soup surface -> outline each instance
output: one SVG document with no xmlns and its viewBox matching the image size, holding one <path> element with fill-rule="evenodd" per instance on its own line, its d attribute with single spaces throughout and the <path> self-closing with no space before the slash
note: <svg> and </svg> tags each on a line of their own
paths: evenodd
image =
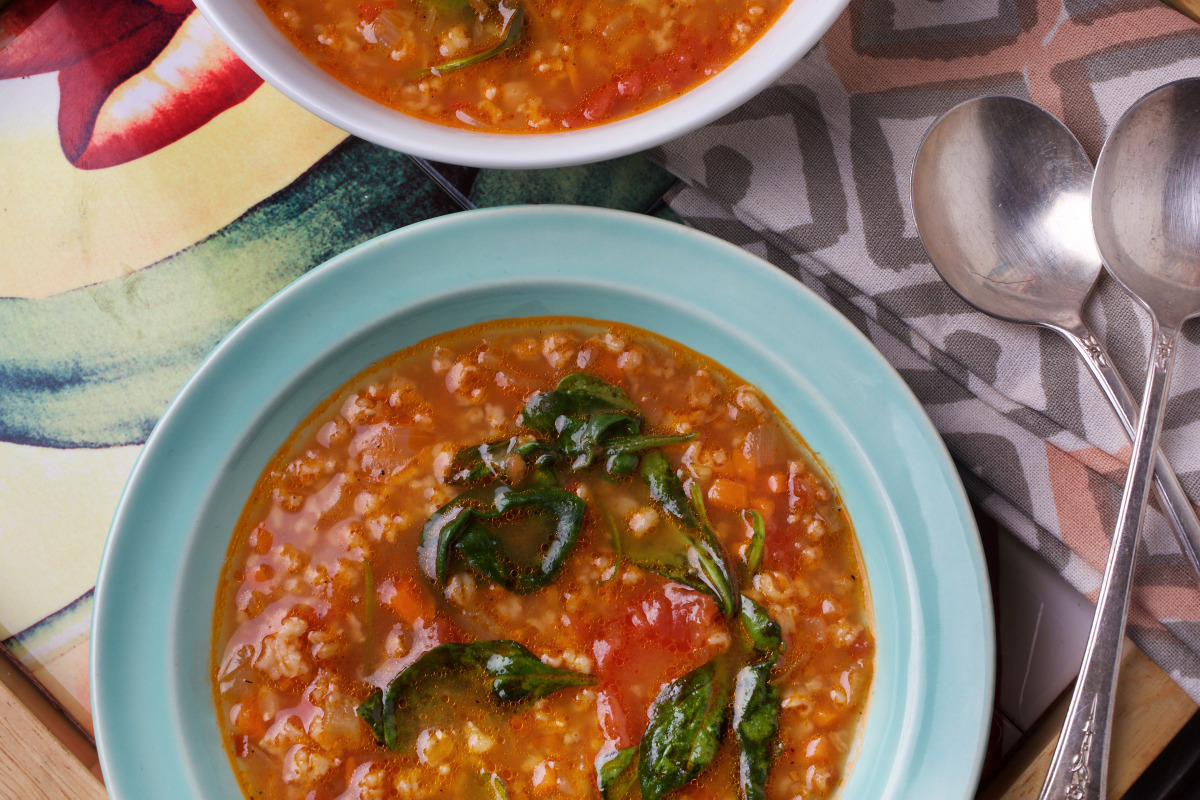
<svg viewBox="0 0 1200 800">
<path fill-rule="evenodd" d="M 873 649 L 861 565 L 849 521 L 833 486 L 790 427 L 759 392 L 707 358 L 631 326 L 545 317 L 491 324 L 440 335 L 373 366 L 320 406 L 277 454 L 258 482 L 233 535 L 215 602 L 213 676 L 218 716 L 246 797 L 294 800 L 373 800 L 387 798 L 820 798 L 833 794 L 844 770 L 872 677 Z"/>
<path fill-rule="evenodd" d="M 498 132 L 520 133 L 565 131 L 621 117 L 668 100 L 716 73 L 757 40 L 779 15 L 787 0 L 434 0 L 258 0 L 265 12 L 305 55 L 343 83 L 389 107 L 442 124 Z"/>
</svg>

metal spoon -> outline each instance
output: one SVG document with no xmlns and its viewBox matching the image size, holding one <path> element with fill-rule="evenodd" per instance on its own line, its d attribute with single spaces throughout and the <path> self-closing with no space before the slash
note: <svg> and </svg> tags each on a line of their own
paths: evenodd
<svg viewBox="0 0 1200 800">
<path fill-rule="evenodd" d="M 1153 345 L 1141 413 L 1113 541 L 1084 658 L 1061 734 L 1040 799 L 1094 800 L 1105 797 L 1112 710 L 1142 514 L 1148 493 L 1151 462 L 1161 425 L 1180 328 L 1187 319 L 1200 313 L 1200 138 L 1194 134 L 1200 124 L 1200 79 L 1190 79 L 1162 86 L 1136 102 L 1118 122 L 1099 156 L 1092 193 L 1092 213 L 1097 243 L 1109 271 L 1151 313 Z"/>
<path fill-rule="evenodd" d="M 973 99 L 952 108 L 931 127 L 919 150 L 912 170 L 911 195 L 916 224 L 933 264 L 946 282 L 967 302 L 984 313 L 1010 321 L 1044 326 L 1061 334 L 1073 345 L 1108 399 L 1131 438 L 1138 409 L 1132 395 L 1100 343 L 1082 320 L 1082 309 L 1103 267 L 1092 232 L 1090 196 L 1093 170 L 1081 146 L 1065 126 L 1042 108 L 1014 97 L 996 96 Z M 1200 578 L 1200 521 L 1165 456 L 1158 452 L 1154 463 L 1157 494 L 1186 558 Z"/>
</svg>

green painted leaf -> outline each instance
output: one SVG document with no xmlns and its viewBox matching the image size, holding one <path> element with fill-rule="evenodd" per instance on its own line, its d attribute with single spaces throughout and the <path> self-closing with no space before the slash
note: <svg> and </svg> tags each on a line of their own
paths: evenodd
<svg viewBox="0 0 1200 800">
<path fill-rule="evenodd" d="M 641 755 L 638 766 L 638 778 L 643 800 L 655 800 L 692 780 L 712 762 L 719 748 L 729 699 L 727 687 L 720 680 L 712 661 L 663 687 L 649 712 L 649 722 L 641 743 Z"/>
<path fill-rule="evenodd" d="M 741 599 L 740 619 L 744 629 L 756 649 L 762 651 L 777 651 L 783 646 L 782 631 L 779 625 L 764 608 L 751 599 L 743 595 Z"/>
<path fill-rule="evenodd" d="M 637 783 L 637 761 L 639 750 L 637 746 L 621 749 L 602 749 L 595 759 L 595 766 L 597 777 L 597 786 L 604 800 L 625 800 L 634 796 L 634 789 Z"/>
<path fill-rule="evenodd" d="M 777 735 L 781 705 L 779 693 L 768 681 L 777 656 L 772 655 L 762 661 L 743 667 L 736 676 L 734 693 L 732 726 L 739 749 L 739 776 L 743 800 L 764 800 L 766 784 L 772 759 L 773 745 Z"/>
</svg>

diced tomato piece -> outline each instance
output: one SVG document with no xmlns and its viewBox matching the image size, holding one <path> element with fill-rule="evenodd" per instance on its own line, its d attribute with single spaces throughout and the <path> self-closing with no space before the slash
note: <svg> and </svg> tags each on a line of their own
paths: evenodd
<svg viewBox="0 0 1200 800">
<path fill-rule="evenodd" d="M 619 79 L 616 85 L 618 94 L 623 98 L 632 99 L 640 98 L 644 92 L 645 86 L 643 76 L 638 72 L 632 72 Z"/>
<path fill-rule="evenodd" d="M 582 116 L 589 121 L 597 121 L 606 118 L 611 112 L 617 96 L 617 89 L 615 84 L 608 84 L 594 91 L 584 102 L 582 106 Z"/>
<path fill-rule="evenodd" d="M 712 633 L 722 625 L 716 603 L 708 596 L 676 584 L 659 584 L 636 592 L 623 603 L 613 603 L 610 614 L 600 622 L 599 635 L 593 645 L 599 679 L 597 705 L 599 719 L 606 736 L 620 747 L 628 747 L 639 741 L 647 723 L 649 708 L 662 686 L 708 661 L 715 651 L 708 641 Z"/>
</svg>

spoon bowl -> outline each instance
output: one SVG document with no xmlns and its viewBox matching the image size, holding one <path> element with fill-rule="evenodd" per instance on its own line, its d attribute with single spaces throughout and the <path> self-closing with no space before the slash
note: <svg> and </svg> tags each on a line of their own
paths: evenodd
<svg viewBox="0 0 1200 800">
<path fill-rule="evenodd" d="M 1124 287 L 1151 309 L 1165 328 L 1176 329 L 1200 308 L 1200 136 L 1200 80 L 1187 80 L 1170 84 L 1140 100 L 1121 120 L 1103 151 L 1092 194 L 1096 238 L 1110 272 Z"/>
<path fill-rule="evenodd" d="M 1194 138 L 1200 118 L 1200 79 L 1190 79 L 1163 86 L 1136 102 L 1115 126 L 1098 160 L 1092 199 L 1093 217 L 1099 249 L 1109 270 L 1150 312 L 1153 333 L 1149 370 L 1116 527 L 1081 668 L 1040 799 L 1102 800 L 1107 795 L 1107 771 L 1113 706 L 1136 555 L 1152 463 L 1163 418 L 1180 325 L 1200 312 L 1200 205 L 1196 191 L 1200 165 L 1200 148 Z"/>
<path fill-rule="evenodd" d="M 1064 336 L 1084 361 L 1132 439 L 1139 407 L 1101 344 L 1082 320 L 1083 307 L 1101 272 L 1102 262 L 1092 233 L 1091 204 L 1093 169 L 1081 145 L 1061 122 L 1040 107 L 1016 97 L 992 96 L 972 99 L 954 107 L 930 127 L 913 164 L 911 184 L 912 205 L 917 227 L 936 270 L 965 301 L 985 313 L 1008 321 L 1045 326 Z M 1200 521 L 1166 459 L 1160 455 L 1155 460 L 1155 483 L 1161 503 L 1186 559 L 1200 578 Z M 1136 242 L 1135 233 L 1123 231 L 1123 236 Z"/>
<path fill-rule="evenodd" d="M 1014 322 L 1051 325 L 1076 331 L 1081 324 L 1082 308 L 1102 269 L 1091 231 L 1090 198 L 1093 170 L 1084 150 L 1067 128 L 1040 107 L 1015 97 L 993 96 L 971 99 L 951 109 L 931 127 L 914 162 L 911 185 L 913 210 L 919 232 L 936 269 L 962 298 L 985 313 Z"/>
</svg>

